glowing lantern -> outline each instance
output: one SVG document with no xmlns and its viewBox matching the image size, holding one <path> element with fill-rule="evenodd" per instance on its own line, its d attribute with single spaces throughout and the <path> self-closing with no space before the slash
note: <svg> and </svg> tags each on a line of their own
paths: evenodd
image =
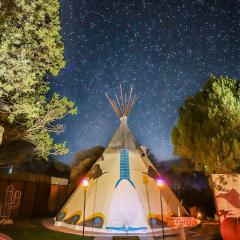
<svg viewBox="0 0 240 240">
<path fill-rule="evenodd" d="M 163 187 L 165 184 L 164 180 L 161 178 L 157 178 L 156 181 L 157 186 L 159 187 Z"/>
<path fill-rule="evenodd" d="M 87 178 L 84 178 L 83 180 L 82 178 L 81 185 L 86 188 L 89 186 L 89 180 Z"/>
</svg>

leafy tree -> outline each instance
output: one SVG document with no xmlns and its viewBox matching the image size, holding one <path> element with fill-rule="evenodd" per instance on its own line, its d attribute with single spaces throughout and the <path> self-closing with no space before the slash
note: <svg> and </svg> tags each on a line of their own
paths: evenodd
<svg viewBox="0 0 240 240">
<path fill-rule="evenodd" d="M 240 86 L 239 81 L 225 77 L 220 77 L 218 78 L 211 76 L 204 88 L 193 96 L 187 98 L 185 102 L 179 111 L 179 118 L 176 125 L 172 130 L 172 142 L 174 146 L 174 153 L 179 156 L 191 160 L 194 164 L 196 170 L 204 171 L 206 174 L 219 173 L 233 173 L 240 165 Z"/>
<path fill-rule="evenodd" d="M 23 0 L 21 1 L 11 1 L 0 4 L 0 109 L 0 123 L 5 129 L 3 138 L 7 141 L 11 140 L 22 139 L 29 141 L 35 146 L 35 150 L 37 154 L 45 158 L 50 154 L 58 155 L 68 153 L 65 144 L 54 144 L 51 133 L 60 133 L 64 130 L 63 125 L 57 124 L 56 120 L 60 120 L 68 114 L 76 114 L 76 109 L 73 102 L 56 94 L 49 98 L 46 97 L 49 91 L 49 84 L 44 81 L 44 77 L 50 73 L 56 76 L 61 68 L 65 66 L 63 54 L 64 49 L 60 34 L 60 26 L 59 11 L 60 5 L 58 0 Z"/>
</svg>

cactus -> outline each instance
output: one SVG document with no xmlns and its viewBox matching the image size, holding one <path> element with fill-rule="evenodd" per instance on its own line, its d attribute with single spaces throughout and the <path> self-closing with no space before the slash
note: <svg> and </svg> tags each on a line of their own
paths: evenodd
<svg viewBox="0 0 240 240">
<path fill-rule="evenodd" d="M 9 219 L 12 210 L 13 210 L 19 207 L 21 198 L 21 191 L 15 191 L 15 194 L 14 191 L 14 186 L 12 185 L 8 185 L 5 195 L 5 202 L 1 204 L 0 205 L 0 217 L 4 219 Z"/>
</svg>

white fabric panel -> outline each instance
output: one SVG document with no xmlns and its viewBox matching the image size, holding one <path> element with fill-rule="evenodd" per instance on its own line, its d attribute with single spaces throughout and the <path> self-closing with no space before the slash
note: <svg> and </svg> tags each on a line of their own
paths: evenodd
<svg viewBox="0 0 240 240">
<path fill-rule="evenodd" d="M 111 203 L 110 203 L 108 215 L 107 220 L 107 227 L 127 227 L 125 228 L 131 227 L 136 228 L 141 227 L 145 227 L 147 228 L 146 220 L 144 215 L 143 208 L 140 201 L 136 190 L 128 181 L 124 179 L 120 183 L 114 191 L 112 195 Z"/>
</svg>

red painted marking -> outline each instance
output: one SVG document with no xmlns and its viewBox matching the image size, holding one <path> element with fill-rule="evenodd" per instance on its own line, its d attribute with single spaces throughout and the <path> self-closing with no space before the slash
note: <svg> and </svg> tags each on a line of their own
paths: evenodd
<svg viewBox="0 0 240 240">
<path fill-rule="evenodd" d="M 180 228 L 185 227 L 193 227 L 197 225 L 197 222 L 195 218 L 193 217 L 170 217 L 168 221 L 168 225 L 172 227 L 176 227 Z"/>
</svg>

